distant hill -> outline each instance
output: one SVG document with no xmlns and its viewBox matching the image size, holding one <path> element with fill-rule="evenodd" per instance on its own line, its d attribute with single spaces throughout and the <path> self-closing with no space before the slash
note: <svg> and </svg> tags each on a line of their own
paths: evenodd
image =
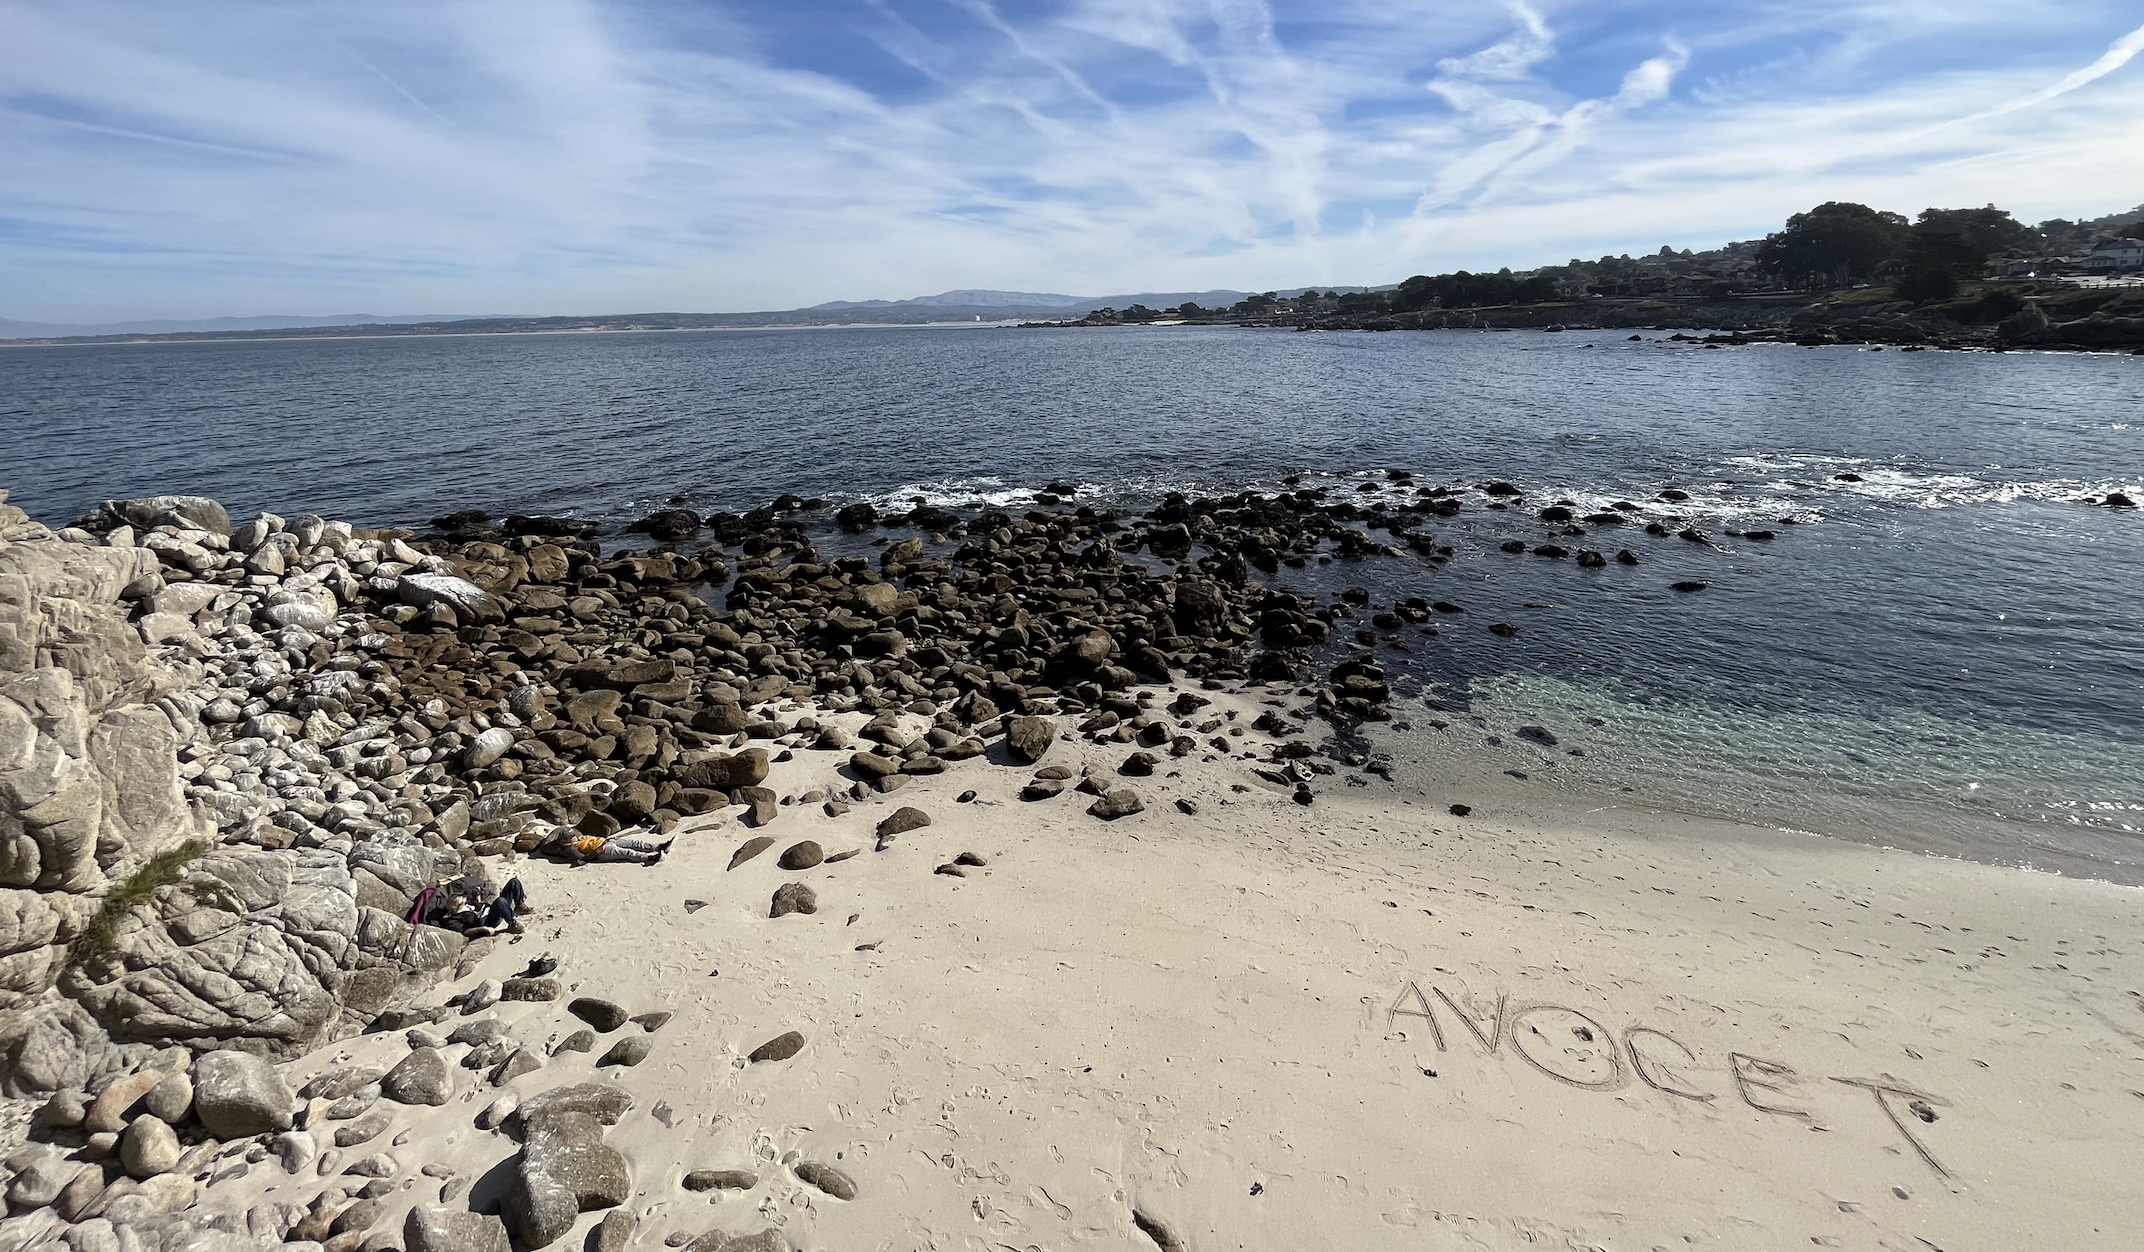
<svg viewBox="0 0 2144 1252">
<path fill-rule="evenodd" d="M 1008 307 L 1064 307 L 1080 304 L 1079 297 L 1054 294 L 965 289 L 902 300 L 833 301 L 811 306 L 811 310 L 838 310 L 905 307 L 910 306 L 983 308 Z"/>
<path fill-rule="evenodd" d="M 2083 222 L 2086 226 L 2104 231 L 2110 231 L 2117 228 L 2144 223 L 2144 205 L 2140 205 L 2128 211 L 2113 214 Z"/>
<path fill-rule="evenodd" d="M 797 312 L 807 313 L 905 309 L 932 310 L 958 309 L 966 314 L 978 309 L 1003 309 L 1009 314 L 1077 316 L 1104 307 L 1125 308 L 1135 303 L 1158 309 L 1176 307 L 1189 300 L 1205 307 L 1228 307 L 1252 293 L 1223 289 L 1194 292 L 1151 292 L 1090 297 L 981 289 L 960 289 L 933 295 L 900 300 L 829 301 Z M 1310 290 L 1334 290 L 1351 293 L 1370 289 L 1355 286 L 1287 289 L 1275 293 L 1286 298 Z"/>
</svg>

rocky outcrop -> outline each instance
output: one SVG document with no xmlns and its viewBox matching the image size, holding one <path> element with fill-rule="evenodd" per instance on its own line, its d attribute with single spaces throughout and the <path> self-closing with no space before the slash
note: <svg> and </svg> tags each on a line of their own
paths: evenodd
<svg viewBox="0 0 2144 1252">
<path fill-rule="evenodd" d="M 332 849 L 274 852 L 234 847 L 216 849 L 192 864 L 187 881 L 125 918 L 110 950 L 83 958 L 63 977 L 60 988 L 92 1011 L 115 1038 L 178 1043 L 205 1048 L 236 1039 L 258 1040 L 288 1054 L 321 1043 L 340 1015 L 337 992 L 355 962 L 357 921 L 354 881 L 344 855 Z"/>
<path fill-rule="evenodd" d="M 347 524 L 264 517 L 235 530 L 216 501 L 179 496 L 101 503 L 72 528 L 54 533 L 8 505 L 0 491 L 0 1059 L 0 1090 L 13 1095 L 79 1087 L 139 1060 L 137 1043 L 211 1049 L 231 1043 L 288 1055 L 349 1026 L 352 1005 L 373 1011 L 452 966 L 460 936 L 418 936 L 401 919 L 417 892 L 464 868 L 461 855 L 370 818 L 387 810 L 376 796 L 352 804 L 370 773 L 335 721 L 307 722 L 223 681 L 235 669 L 276 681 L 314 669 L 312 652 L 358 589 L 356 569 L 377 573 L 385 556 L 408 556 L 404 571 L 428 569 L 414 551 L 359 548 Z M 308 794 L 261 778 L 280 762 L 320 765 L 316 838 L 227 843 Z M 303 714 L 357 675 L 322 665 L 285 704 Z M 238 770 L 211 746 L 235 737 Z"/>
<path fill-rule="evenodd" d="M 70 1005 L 44 1002 L 65 968 L 68 948 L 99 910 L 98 897 L 152 854 L 201 830 L 180 791 L 175 754 L 190 718 L 169 700 L 183 680 L 152 660 L 139 631 L 127 625 L 125 605 L 161 589 L 159 556 L 131 543 L 91 544 L 52 532 L 8 504 L 0 491 L 0 1054 L 11 1061 L 0 1073 L 0 1091 L 37 1091 L 84 1081 L 125 1063 L 102 1038 L 91 1016 Z"/>
</svg>

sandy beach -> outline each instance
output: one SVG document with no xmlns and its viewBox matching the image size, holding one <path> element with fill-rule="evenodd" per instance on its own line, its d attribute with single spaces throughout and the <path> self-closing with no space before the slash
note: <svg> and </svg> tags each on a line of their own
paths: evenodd
<svg viewBox="0 0 2144 1252">
<path fill-rule="evenodd" d="M 446 545 L 304 516 L 231 525 L 214 500 L 117 501 L 65 534 L 18 519 L 3 555 L 55 610 L 20 618 L 42 663 L 0 686 L 13 773 L 56 797 L 19 809 L 42 889 L 11 892 L 13 1011 L 0 1044 L 10 1170 L 0 1252 L 532 1252 L 1153 1249 L 2129 1249 L 2144 1211 L 2144 890 L 1926 854 L 1649 809 L 1553 782 L 1579 748 L 1532 724 L 1471 736 L 1393 689 L 1367 641 L 1434 638 L 1459 607 L 1343 591 L 1382 630 L 1328 668 L 1308 645 L 1354 616 L 1188 560 L 1184 521 L 1114 534 L 1097 515 L 1033 515 L 950 551 L 911 537 L 879 556 L 775 560 L 792 523 L 749 533 L 720 613 L 691 588 L 731 577 L 719 549 L 611 557 L 532 533 Z M 519 933 L 484 935 L 429 890 L 486 901 L 517 877 L 528 892 Z M 669 847 L 656 863 L 578 862 L 617 836 Z M 1314 499 L 1241 505 L 1329 526 Z M 1180 554 L 1160 572 L 1118 557 L 1143 545 Z M 1199 515 L 1202 542 L 1222 551 L 1231 532 Z M 1337 546 L 1397 555 L 1344 528 Z"/>
<path fill-rule="evenodd" d="M 529 928 L 448 991 L 511 975 L 544 951 L 559 957 L 566 992 L 674 1014 L 639 1067 L 591 1070 L 592 1054 L 561 1053 L 507 1088 L 525 1095 L 588 1078 L 619 1084 L 634 1101 L 608 1140 L 631 1162 L 640 1241 L 777 1227 L 799 1248 L 1787 1248 L 2133 1247 L 2144 1146 L 2144 972 L 2137 891 L 1635 810 L 1489 806 L 1457 819 L 1443 797 L 1344 787 L 1306 808 L 1238 762 L 1190 760 L 1146 783 L 1147 811 L 1107 824 L 1085 815 L 1085 795 L 1025 804 L 1015 797 L 1030 771 L 976 760 L 832 819 L 803 804 L 785 808 L 774 850 L 727 869 L 747 831 L 727 812 L 689 823 L 658 867 L 515 864 L 536 902 Z M 514 1155 L 512 1139 L 470 1125 L 495 1092 L 465 1074 L 453 1101 L 408 1113 L 428 1156 L 480 1176 Z M 293 1082 L 332 1063 L 390 1065 L 407 1051 L 399 1032 L 353 1040 L 291 1066 Z M 537 1046 L 581 1026 L 559 1003 L 497 1006 L 515 1036 Z M 786 795 L 838 780 L 832 754 L 798 753 L 767 784 Z M 202 1201 L 245 1203 L 320 1186 L 270 1169 Z M 803 1159 L 831 1163 L 855 1181 L 855 1200 L 835 1200 L 782 1168 Z M 805 837 L 857 857 L 794 874 L 778 868 L 779 849 Z M 1124 752 L 1067 736 L 1043 763 L 1113 768 Z M 678 1184 L 695 1169 L 752 1169 L 754 1189 L 691 1194 Z M 818 912 L 769 919 L 769 897 L 789 879 L 814 887 Z M 904 804 L 933 819 L 874 853 L 873 825 Z M 753 1048 L 792 1029 L 807 1040 L 792 1060 L 747 1064 Z M 988 862 L 958 877 L 932 872 L 966 851 Z"/>
</svg>

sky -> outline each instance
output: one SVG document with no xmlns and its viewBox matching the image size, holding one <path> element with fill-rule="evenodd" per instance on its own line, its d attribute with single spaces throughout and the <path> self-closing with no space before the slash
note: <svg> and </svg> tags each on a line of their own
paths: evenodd
<svg viewBox="0 0 2144 1252">
<path fill-rule="evenodd" d="M 1537 264 L 1762 237 L 1792 212 L 1838 198 L 1903 212 L 1996 203 L 2027 219 L 2098 216 L 2144 203 L 2144 4 L 2130 0 L 1094 0 L 0 0 L 0 318 L 60 322 L 266 314 L 740 311 L 982 288 L 1081 294 L 1394 282 L 1410 274 Z"/>
</svg>

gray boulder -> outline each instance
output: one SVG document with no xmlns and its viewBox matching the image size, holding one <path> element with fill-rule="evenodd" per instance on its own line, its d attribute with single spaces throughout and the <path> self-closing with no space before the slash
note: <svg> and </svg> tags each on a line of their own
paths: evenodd
<svg viewBox="0 0 2144 1252">
<path fill-rule="evenodd" d="M 392 1125 L 393 1115 L 387 1107 L 379 1106 L 337 1128 L 333 1137 L 335 1146 L 339 1148 L 354 1147 L 368 1142 L 382 1134 Z"/>
<path fill-rule="evenodd" d="M 406 1252 L 509 1252 L 510 1244 L 507 1229 L 498 1216 L 455 1210 L 443 1206 L 417 1205 L 408 1212 L 403 1225 L 403 1239 Z"/>
<path fill-rule="evenodd" d="M 225 1050 L 203 1054 L 193 1065 L 194 1110 L 203 1127 L 220 1140 L 234 1140 L 292 1128 L 294 1095 L 265 1059 L 245 1052 Z"/>
<path fill-rule="evenodd" d="M 653 1041 L 644 1034 L 621 1039 L 613 1045 L 597 1063 L 598 1068 L 611 1067 L 635 1067 L 652 1053 Z"/>
<path fill-rule="evenodd" d="M 568 1004 L 568 1011 L 601 1033 L 611 1033 L 621 1028 L 631 1019 L 628 1011 L 615 1003 L 598 997 L 584 996 L 575 999 Z"/>
<path fill-rule="evenodd" d="M 378 909 L 399 919 L 407 915 L 416 895 L 440 880 L 439 854 L 415 840 L 397 841 L 376 838 L 356 845 L 349 854 L 347 864 L 355 885 L 358 906 Z"/>
<path fill-rule="evenodd" d="M 805 1036 L 800 1032 L 792 1030 L 767 1041 L 758 1047 L 747 1058 L 753 1064 L 772 1061 L 785 1061 L 796 1055 L 806 1043 Z"/>
<path fill-rule="evenodd" d="M 494 727 L 478 734 L 466 750 L 463 763 L 465 769 L 481 769 L 494 763 L 506 754 L 515 742 L 513 732 L 506 727 Z"/>
<path fill-rule="evenodd" d="M 1047 753 L 1057 737 L 1058 727 L 1055 719 L 1042 716 L 1023 716 L 1010 719 L 1006 725 L 1006 742 L 1011 753 L 1022 762 L 1032 763 L 1038 761 Z"/>
<path fill-rule="evenodd" d="M 586 1112 L 564 1112 L 544 1115 L 532 1122 L 524 1116 L 525 1137 L 521 1157 L 509 1190 L 507 1208 L 516 1234 L 528 1249 L 548 1247 L 570 1229 L 581 1212 L 614 1207 L 625 1202 L 632 1192 L 629 1171 L 622 1155 L 601 1141 L 602 1123 Z"/>
<path fill-rule="evenodd" d="M 334 1100 L 328 1107 L 326 1116 L 331 1120 L 347 1120 L 359 1117 L 373 1108 L 381 1096 L 381 1090 L 378 1082 L 371 1082 Z M 324 1095 L 316 1098 L 329 1098 Z"/>
<path fill-rule="evenodd" d="M 192 1110 L 194 1096 L 192 1080 L 188 1074 L 178 1073 L 166 1076 L 144 1098 L 145 1109 L 167 1123 L 177 1125 L 186 1120 Z"/>
<path fill-rule="evenodd" d="M 36 1154 L 23 1164 L 8 1185 L 5 1196 L 8 1205 L 19 1210 L 39 1208 L 53 1203 L 79 1172 L 86 1168 L 95 1168 L 67 1158 L 57 1150 L 47 1150 Z"/>
<path fill-rule="evenodd" d="M 382 1091 L 387 1098 L 402 1104 L 438 1106 L 446 1103 L 452 1092 L 452 1075 L 445 1059 L 436 1048 L 420 1048 L 414 1050 L 386 1074 L 381 1083 Z"/>
<path fill-rule="evenodd" d="M 122 1137 L 120 1146 L 121 1160 L 129 1175 L 136 1179 L 147 1179 L 170 1171 L 179 1161 L 181 1150 L 176 1134 L 168 1122 L 145 1112 L 131 1123 Z"/>
<path fill-rule="evenodd" d="M 591 1082 L 551 1089 L 522 1101 L 510 1120 L 513 1125 L 524 1132 L 545 1120 L 573 1113 L 587 1114 L 603 1125 L 614 1125 L 632 1105 L 631 1097 L 619 1088 L 602 1083 Z"/>
<path fill-rule="evenodd" d="M 185 529 L 205 531 L 226 537 L 233 531 L 227 510 L 218 501 L 202 496 L 164 495 L 122 500 L 106 500 L 96 505 L 74 523 L 77 528 L 102 534 L 123 525 L 141 533 L 163 524 Z"/>
<path fill-rule="evenodd" d="M 638 1225 L 636 1216 L 629 1210 L 614 1209 L 607 1214 L 599 1225 L 594 1239 L 593 1252 L 626 1252 Z"/>
<path fill-rule="evenodd" d="M 524 1047 L 517 1050 L 497 1067 L 488 1077 L 492 1086 L 503 1086 L 526 1074 L 543 1068 L 544 1064 L 540 1055 L 531 1049 Z"/>
<path fill-rule="evenodd" d="M 910 806 L 904 806 L 878 823 L 875 829 L 875 835 L 882 840 L 930 826 L 933 820 L 923 810 Z"/>
<path fill-rule="evenodd" d="M 817 912 L 816 893 L 807 884 L 792 882 L 780 886 L 774 894 L 770 906 L 769 918 L 778 918 L 794 913 L 813 914 Z"/>
<path fill-rule="evenodd" d="M 445 604 L 464 624 L 500 619 L 505 615 L 498 600 L 472 582 L 452 575 L 411 572 L 403 574 L 398 581 L 397 594 L 401 602 L 425 610 L 436 604 Z"/>
<path fill-rule="evenodd" d="M 714 1190 L 748 1190 L 758 1186 L 758 1175 L 752 1171 L 737 1169 L 719 1170 L 711 1169 L 689 1171 L 682 1180 L 681 1184 L 686 1191 L 703 1192 Z"/>
<path fill-rule="evenodd" d="M 828 1195 L 844 1201 L 854 1200 L 858 1194 L 856 1184 L 848 1175 L 839 1169 L 825 1163 L 813 1161 L 803 1161 L 796 1164 L 794 1169 L 798 1178 Z"/>
<path fill-rule="evenodd" d="M 1143 811 L 1144 803 L 1138 793 L 1130 788 L 1119 787 L 1109 790 L 1087 808 L 1088 813 L 1105 821 L 1111 821 Z"/>
<path fill-rule="evenodd" d="M 270 1150 L 276 1157 L 286 1173 L 294 1175 L 311 1166 L 318 1155 L 318 1144 L 311 1134 L 299 1131 L 288 1131 L 279 1135 L 272 1141 Z"/>
<path fill-rule="evenodd" d="M 740 787 L 760 785 L 769 776 L 772 758 L 763 750 L 754 748 L 729 756 L 713 756 L 675 767 L 671 771 L 672 777 L 681 787 L 706 788 L 727 791 Z"/>
<path fill-rule="evenodd" d="M 335 610 L 310 597 L 299 597 L 268 606 L 262 613 L 263 619 L 277 627 L 294 627 L 317 633 L 325 630 L 335 620 Z"/>
<path fill-rule="evenodd" d="M 793 1246 L 781 1230 L 770 1228 L 744 1236 L 729 1236 L 718 1230 L 711 1230 L 686 1246 L 685 1252 L 793 1252 Z"/>
</svg>

